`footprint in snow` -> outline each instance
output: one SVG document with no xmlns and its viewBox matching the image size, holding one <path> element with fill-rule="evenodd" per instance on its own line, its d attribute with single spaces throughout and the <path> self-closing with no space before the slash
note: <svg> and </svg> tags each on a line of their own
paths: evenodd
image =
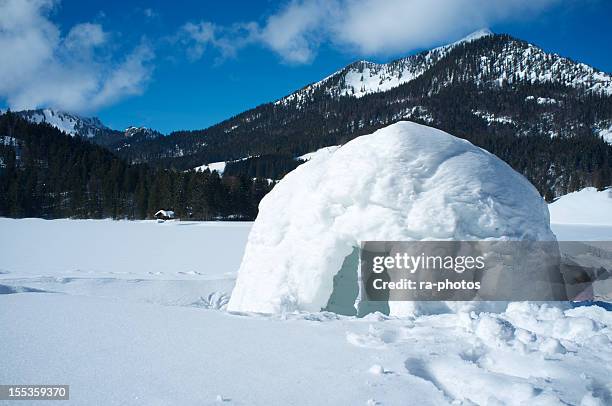
<svg viewBox="0 0 612 406">
<path fill-rule="evenodd" d="M 409 358 L 404 363 L 405 367 L 409 374 L 417 377 L 429 382 L 437 389 L 448 399 L 454 399 L 450 395 L 447 390 L 444 386 L 437 378 L 432 372 L 424 360 L 417 358 Z"/>
</svg>

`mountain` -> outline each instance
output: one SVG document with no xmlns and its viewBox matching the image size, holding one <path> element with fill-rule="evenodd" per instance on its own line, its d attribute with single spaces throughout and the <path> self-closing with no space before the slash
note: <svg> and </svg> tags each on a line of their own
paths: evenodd
<svg viewBox="0 0 612 406">
<path fill-rule="evenodd" d="M 124 132 L 125 137 L 134 139 L 135 138 L 154 139 L 163 135 L 160 132 L 146 127 L 139 127 L 129 126 Z"/>
<path fill-rule="evenodd" d="M 147 162 L 164 167 L 186 170 L 208 163 L 235 160 L 245 157 L 266 157 L 277 156 L 282 165 L 267 165 L 271 168 L 290 167 L 287 160 L 327 146 L 340 145 L 356 137 L 401 120 L 409 120 L 435 127 L 469 140 L 497 155 L 523 174 L 549 199 L 588 186 L 602 187 L 611 183 L 612 147 L 602 139 L 612 126 L 612 76 L 589 66 L 541 49 L 534 45 L 504 34 L 495 34 L 482 30 L 454 43 L 383 64 L 358 61 L 325 78 L 273 103 L 263 104 L 206 129 L 193 131 L 178 131 L 164 137 L 134 141 L 116 153 L 133 162 Z M 284 174 L 271 169 L 264 177 L 279 178 Z"/>
<path fill-rule="evenodd" d="M 482 56 L 472 67 L 472 72 L 456 72 L 462 74 L 460 80 L 490 85 L 525 81 L 531 83 L 555 83 L 594 92 L 612 95 L 612 77 L 585 64 L 577 63 L 555 54 L 549 54 L 537 47 L 526 42 L 508 38 L 491 53 L 484 52 Z M 350 96 L 358 98 L 367 94 L 384 92 L 414 80 L 422 75 L 458 46 L 473 42 L 486 37 L 497 37 L 487 29 L 481 29 L 456 42 L 385 64 L 381 64 L 365 61 L 356 62 L 322 80 L 281 99 L 277 103 L 289 103 L 293 101 L 300 103 L 309 103 L 317 89 L 321 89 L 331 97 Z M 442 86 L 450 85 L 449 80 L 438 84 Z"/>
<path fill-rule="evenodd" d="M 133 142 L 138 142 L 148 140 L 153 140 L 164 136 L 160 132 L 146 127 L 141 127 L 131 126 L 122 131 L 112 129 L 103 124 L 98 117 L 86 117 L 63 111 L 46 108 L 44 109 L 26 110 L 13 112 L 18 116 L 32 123 L 36 124 L 45 123 L 71 136 L 79 136 L 87 139 L 112 151 L 119 151 L 124 148 L 128 148 Z"/>
<path fill-rule="evenodd" d="M 103 133 L 93 138 L 92 141 L 97 144 L 105 147 L 115 152 L 119 152 L 125 148 L 129 148 L 132 144 L 144 141 L 155 140 L 163 137 L 163 134 L 151 128 L 130 126 L 122 132 L 118 131 L 114 131 Z M 134 163 L 138 163 L 139 161 L 134 160 Z"/>
<path fill-rule="evenodd" d="M 45 108 L 47 109 L 25 110 L 14 113 L 32 123 L 46 123 L 69 135 L 91 138 L 113 131 L 102 123 L 97 117 L 93 117 L 89 118 L 66 112 Z"/>
<path fill-rule="evenodd" d="M 426 52 L 404 58 L 385 64 L 379 64 L 363 60 L 351 64 L 320 81 L 306 87 L 275 102 L 285 104 L 295 101 L 299 103 L 306 103 L 311 100 L 316 90 L 321 88 L 331 97 L 336 98 L 340 96 L 350 96 L 358 98 L 367 94 L 384 92 L 415 79 L 424 73 L 455 47 L 461 44 L 471 42 L 483 37 L 493 35 L 489 29 L 481 29 L 454 43 L 436 48 Z"/>
<path fill-rule="evenodd" d="M 216 172 L 204 171 L 180 172 L 155 168 L 145 165 L 131 165 L 102 146 L 96 145 L 87 138 L 67 134 L 52 126 L 28 121 L 19 114 L 8 112 L 0 115 L 0 157 L 0 217 L 90 218 L 140 219 L 150 217 L 160 209 L 173 209 L 179 217 L 200 220 L 223 219 L 255 219 L 259 200 L 273 187 L 266 181 L 253 180 L 244 176 L 229 176 L 220 178 Z"/>
</svg>

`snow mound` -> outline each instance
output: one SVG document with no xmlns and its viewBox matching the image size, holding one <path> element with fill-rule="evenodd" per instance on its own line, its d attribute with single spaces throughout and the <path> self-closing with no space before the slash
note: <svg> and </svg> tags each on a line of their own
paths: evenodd
<svg viewBox="0 0 612 406">
<path fill-rule="evenodd" d="M 252 228 L 235 287 L 228 305 L 228 311 L 275 313 L 295 311 L 319 311 L 326 306 L 333 290 L 333 278 L 362 241 L 375 240 L 403 241 L 424 240 L 465 240 L 504 239 L 553 240 L 547 206 L 534 187 L 523 177 L 498 158 L 466 141 L 439 130 L 404 120 L 349 142 L 330 154 L 308 161 L 284 177 L 261 202 L 258 216 Z M 400 314 L 391 306 L 391 314 Z"/>
<path fill-rule="evenodd" d="M 549 205 L 550 214 L 552 223 L 563 224 L 607 225 L 612 225 L 612 189 L 600 191 L 592 187 L 588 187 L 578 191 L 565 195 Z"/>
</svg>

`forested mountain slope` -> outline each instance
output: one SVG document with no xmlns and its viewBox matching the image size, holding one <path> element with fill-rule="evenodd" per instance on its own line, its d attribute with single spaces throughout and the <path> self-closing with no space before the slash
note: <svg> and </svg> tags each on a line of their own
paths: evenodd
<svg viewBox="0 0 612 406">
<path fill-rule="evenodd" d="M 400 120 L 411 120 L 429 125 L 467 139 L 499 156 L 530 179 L 542 194 L 550 198 L 587 186 L 603 186 L 611 183 L 612 148 L 599 135 L 612 125 L 612 76 L 589 66 L 542 50 L 535 46 L 507 35 L 492 34 L 481 31 L 461 41 L 384 64 L 375 64 L 363 61 L 352 64 L 319 82 L 308 86 L 276 102 L 261 105 L 204 130 L 175 132 L 165 137 L 124 142 L 113 147 L 121 156 L 133 162 L 148 162 L 165 167 L 184 170 L 208 163 L 264 155 L 269 162 L 275 155 L 279 163 L 276 167 L 291 167 L 287 157 L 298 156 L 325 146 L 338 145 L 358 136 Z M 282 177 L 283 171 L 269 170 L 265 177 Z"/>
<path fill-rule="evenodd" d="M 46 123 L 38 124 L 31 123 L 15 114 L 9 112 L 0 116 L 0 217 L 87 218 L 125 218 L 136 219 L 150 217 L 159 209 L 172 209 L 181 217 L 201 220 L 220 219 L 252 219 L 256 216 L 258 203 L 271 187 L 266 181 L 255 181 L 243 176 L 225 176 L 221 178 L 214 172 L 183 172 L 151 167 L 146 164 L 129 164 L 106 149 L 78 136 L 71 136 Z"/>
</svg>

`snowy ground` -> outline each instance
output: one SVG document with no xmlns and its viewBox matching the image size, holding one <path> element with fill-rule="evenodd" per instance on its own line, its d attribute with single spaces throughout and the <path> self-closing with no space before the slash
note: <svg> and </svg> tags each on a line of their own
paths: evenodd
<svg viewBox="0 0 612 406">
<path fill-rule="evenodd" d="M 612 313 L 596 306 L 560 309 L 545 305 L 513 304 L 503 314 L 443 314 L 411 319 L 393 319 L 372 315 L 364 319 L 342 318 L 327 313 L 297 314 L 270 317 L 229 314 L 220 310 L 232 288 L 251 224 L 243 223 L 134 222 L 0 219 L 0 384 L 71 384 L 71 405 L 198 405 L 221 404 L 252 405 L 355 405 L 502 404 L 612 405 Z M 562 239 L 612 240 L 612 226 L 554 224 L 553 231 Z"/>
<path fill-rule="evenodd" d="M 576 192 L 570 193 L 561 197 L 549 205 L 551 223 L 562 224 L 585 225 L 603 225 L 612 226 L 612 188 L 598 192 L 594 187 L 588 187 Z"/>
<path fill-rule="evenodd" d="M 0 219 L 0 247 L 3 247 L 0 262 L 0 284 L 9 284 L 15 287 L 24 286 L 41 290 L 90 296 L 111 297 L 165 305 L 205 304 L 207 295 L 214 292 L 225 293 L 231 292 L 251 224 L 244 222 L 164 222 L 146 221 L 140 222 L 87 220 L 83 221 L 26 219 L 20 220 Z"/>
<path fill-rule="evenodd" d="M 563 196 L 549 205 L 551 227 L 559 240 L 565 240 L 588 241 L 592 240 L 607 241 L 612 241 L 612 201 L 612 189 L 598 191 L 594 188 L 589 187 Z"/>
</svg>

